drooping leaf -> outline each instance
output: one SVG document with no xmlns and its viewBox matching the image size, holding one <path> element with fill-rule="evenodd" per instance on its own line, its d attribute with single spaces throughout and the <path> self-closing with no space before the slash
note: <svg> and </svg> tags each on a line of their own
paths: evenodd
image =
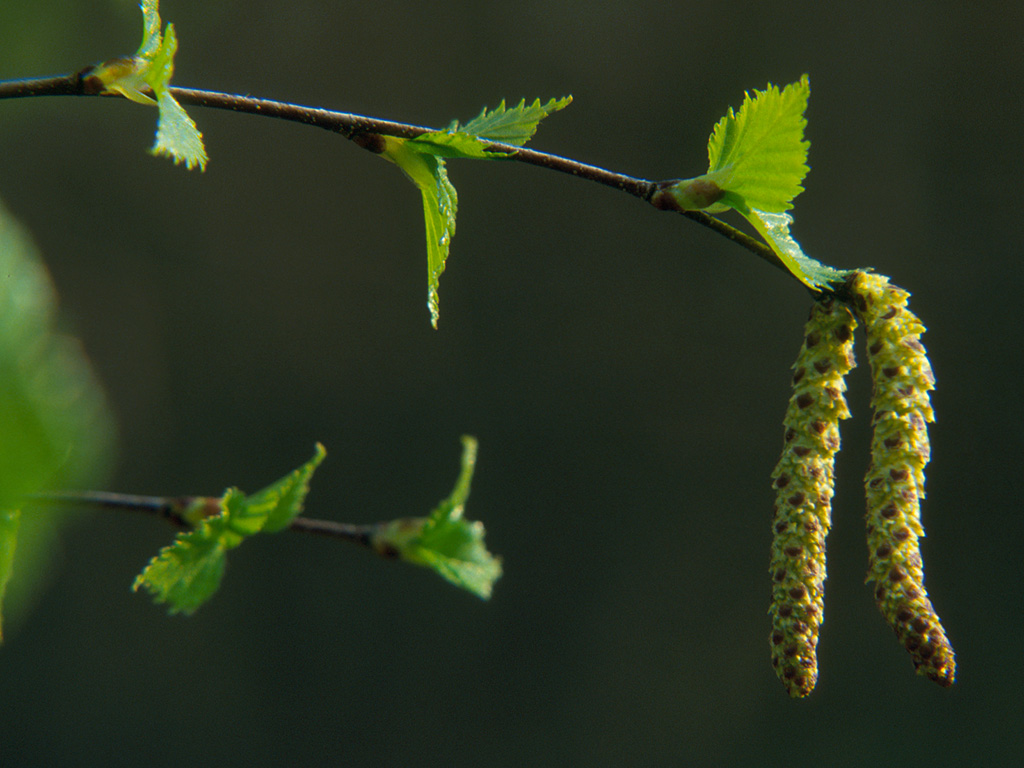
<svg viewBox="0 0 1024 768">
<path fill-rule="evenodd" d="M 461 128 L 455 120 L 443 131 L 430 132 L 411 139 L 384 137 L 383 156 L 398 165 L 420 190 L 423 203 L 428 261 L 428 306 L 433 327 L 437 327 L 439 312 L 438 285 L 448 257 L 451 239 L 454 235 L 457 209 L 457 194 L 447 175 L 445 158 L 473 159 L 501 159 L 508 156 L 509 152 L 489 149 L 490 142 L 499 142 L 521 146 L 533 136 L 540 121 L 548 115 L 567 106 L 573 100 L 570 96 L 541 105 L 539 98 L 528 107 L 523 99 L 514 109 L 506 109 L 504 101 L 492 112 L 485 109 L 475 118 Z"/>
<path fill-rule="evenodd" d="M 117 58 L 94 67 L 89 73 L 90 88 L 99 92 L 116 93 L 139 103 L 159 106 L 157 137 L 151 153 L 169 157 L 176 163 L 184 163 L 189 170 L 197 166 L 204 171 L 208 159 L 201 135 L 195 124 L 168 90 L 174 67 L 173 59 L 177 49 L 176 35 L 172 24 L 168 23 L 162 35 L 157 0 L 143 0 L 140 4 L 144 19 L 144 30 L 142 43 L 134 56 Z"/>
<path fill-rule="evenodd" d="M 302 466 L 258 492 L 249 496 L 234 488 L 228 489 L 217 502 L 218 514 L 200 520 L 194 530 L 179 534 L 173 543 L 161 551 L 136 578 L 132 589 L 145 588 L 158 603 L 168 603 L 168 612 L 191 614 L 211 597 L 219 587 L 225 568 L 227 551 L 237 547 L 247 538 L 260 532 L 273 533 L 286 528 L 301 511 L 312 474 L 326 456 L 323 446 L 317 443 L 315 455 Z M 202 500 L 192 506 L 201 509 L 213 500 Z"/>
<path fill-rule="evenodd" d="M 440 503 L 429 517 L 398 519 L 382 525 L 373 536 L 373 546 L 377 551 L 395 554 L 408 562 L 428 567 L 450 582 L 485 599 L 490 597 L 494 582 L 501 576 L 501 561 L 487 550 L 484 541 L 485 530 L 481 522 L 468 522 L 463 516 L 476 459 L 477 442 L 469 436 L 463 438 L 463 451 L 460 474 L 451 495 Z"/>
<path fill-rule="evenodd" d="M 488 151 L 489 142 L 462 132 L 451 133 L 444 131 L 436 131 L 423 134 L 412 139 L 405 140 L 410 150 L 425 154 L 433 155 L 440 158 L 477 159 L 498 159 L 507 155 L 503 151 Z"/>
<path fill-rule="evenodd" d="M 431 323 L 436 329 L 439 315 L 438 290 L 439 279 L 444 270 L 449 253 L 451 239 L 454 235 L 458 200 L 456 190 L 447 177 L 444 158 L 411 148 L 409 140 L 392 137 L 385 137 L 383 156 L 398 165 L 421 192 L 425 225 L 428 262 L 428 306 L 431 316 Z"/>
<path fill-rule="evenodd" d="M 770 245 L 791 272 L 809 287 L 820 288 L 842 281 L 855 270 L 839 270 L 824 264 L 806 255 L 798 243 L 790 234 L 789 227 L 793 218 L 787 213 L 769 213 L 757 210 L 752 210 L 743 214 Z"/>
</svg>

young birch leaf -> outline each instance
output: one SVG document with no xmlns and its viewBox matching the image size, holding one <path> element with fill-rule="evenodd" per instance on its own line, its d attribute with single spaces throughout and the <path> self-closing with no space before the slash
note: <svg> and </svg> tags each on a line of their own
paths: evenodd
<svg viewBox="0 0 1024 768">
<path fill-rule="evenodd" d="M 805 254 L 799 244 L 790 234 L 789 227 L 793 218 L 787 213 L 768 213 L 757 210 L 752 210 L 744 215 L 783 261 L 789 270 L 805 284 L 811 287 L 825 287 L 832 283 L 841 282 L 854 270 L 839 270 L 822 263 Z"/>
<path fill-rule="evenodd" d="M 499 142 L 516 146 L 523 146 L 534 134 L 540 121 L 553 112 L 565 108 L 572 100 L 571 96 L 558 100 L 552 99 L 543 106 L 537 98 L 532 106 L 527 107 L 524 99 L 514 109 L 506 110 L 504 101 L 494 110 L 489 112 L 485 107 L 479 115 L 461 128 L 455 120 L 443 131 L 426 133 L 408 141 L 408 146 L 416 151 L 433 154 L 439 157 L 467 159 L 501 159 L 510 156 L 509 152 L 488 148 L 491 142 Z"/>
<path fill-rule="evenodd" d="M 475 465 L 477 444 L 474 438 L 463 437 L 463 451 L 460 475 L 452 492 L 427 518 L 410 518 L 395 520 L 382 525 L 373 536 L 372 544 L 377 551 L 395 554 L 408 562 L 428 567 L 450 582 L 485 599 L 490 598 L 494 583 L 501 575 L 501 560 L 488 552 L 483 540 L 485 533 L 482 523 L 465 521 L 463 514 Z"/>
<path fill-rule="evenodd" d="M 174 543 L 162 549 L 138 576 L 133 585 L 134 592 L 143 587 L 151 594 L 155 602 L 168 604 L 168 612 L 172 614 L 180 613 L 191 614 L 214 594 L 219 586 L 224 572 L 226 560 L 225 553 L 226 549 L 222 542 L 219 529 L 223 525 L 205 521 L 197 530 L 179 534 Z"/>
<path fill-rule="evenodd" d="M 485 110 L 461 129 L 457 120 L 453 121 L 446 130 L 427 133 L 411 139 L 384 137 L 383 156 L 400 167 L 420 190 L 423 203 L 428 261 L 428 306 L 433 327 L 437 327 L 439 312 L 438 287 L 440 276 L 444 271 L 455 226 L 457 207 L 457 194 L 447 175 L 445 158 L 475 159 L 500 159 L 508 156 L 508 152 L 487 149 L 491 142 L 502 142 L 519 146 L 526 143 L 533 135 L 541 119 L 571 103 L 571 96 L 541 105 L 539 99 L 527 108 L 524 100 L 512 110 L 506 110 L 504 101 L 492 112 Z"/>
<path fill-rule="evenodd" d="M 431 323 L 436 329 L 439 315 L 438 292 L 439 279 L 444 270 L 449 251 L 451 239 L 455 232 L 457 205 L 457 192 L 448 179 L 444 159 L 433 154 L 420 152 L 409 146 L 412 141 L 393 137 L 385 137 L 383 156 L 400 167 L 421 192 L 425 225 L 428 262 L 428 306 L 431 316 Z"/>
<path fill-rule="evenodd" d="M 780 89 L 770 84 L 766 90 L 747 95 L 738 113 L 730 109 L 714 128 L 708 143 L 709 165 L 708 173 L 721 176 L 720 186 L 728 193 L 742 199 L 748 208 L 779 214 L 792 207 L 792 201 L 803 189 L 801 183 L 809 170 L 806 161 L 810 143 L 803 138 L 806 125 L 805 113 L 810 92 L 809 80 L 806 73 L 801 79 Z"/>
<path fill-rule="evenodd" d="M 460 128 L 456 122 L 449 129 L 488 140 L 518 146 L 524 146 L 535 133 L 540 121 L 549 115 L 566 107 L 572 102 L 572 97 L 568 96 L 561 99 L 551 99 L 542 106 L 538 97 L 531 106 L 526 106 L 525 98 L 513 109 L 506 109 L 504 99 L 492 112 L 484 108 L 479 115 Z"/>
<path fill-rule="evenodd" d="M 143 0 L 140 4 L 144 19 L 144 33 L 141 45 L 134 57 L 120 57 L 94 67 L 86 78 L 86 86 L 91 92 L 116 93 L 138 103 L 156 105 L 159 110 L 157 136 L 151 153 L 169 157 L 176 163 L 184 163 L 189 170 L 197 166 L 203 171 L 208 160 L 201 134 L 192 120 L 169 92 L 169 83 L 174 70 L 173 59 L 177 49 L 177 40 L 172 23 L 168 23 L 162 35 L 160 31 L 161 22 L 158 10 L 158 0 Z M 155 98 L 149 97 L 148 90 Z"/>
<path fill-rule="evenodd" d="M 178 535 L 174 543 L 162 550 L 137 577 L 133 585 L 135 592 L 142 586 L 151 593 L 156 602 L 169 604 L 169 613 L 192 613 L 216 592 L 224 572 L 227 551 L 237 547 L 248 537 L 261 532 L 273 533 L 286 528 L 301 511 L 311 476 L 327 454 L 322 445 L 317 444 L 315 455 L 302 466 L 260 491 L 250 496 L 235 488 L 228 489 L 216 503 L 219 514 L 201 519 L 194 530 Z M 199 503 L 198 508 L 214 506 L 210 498 L 207 504 Z"/>
<path fill-rule="evenodd" d="M 248 503 L 266 510 L 266 521 L 262 527 L 263 532 L 272 533 L 287 528 L 302 511 L 305 498 L 309 491 L 309 482 L 314 472 L 326 456 L 325 448 L 318 442 L 315 455 L 302 466 L 270 486 L 249 497 Z"/>
</svg>

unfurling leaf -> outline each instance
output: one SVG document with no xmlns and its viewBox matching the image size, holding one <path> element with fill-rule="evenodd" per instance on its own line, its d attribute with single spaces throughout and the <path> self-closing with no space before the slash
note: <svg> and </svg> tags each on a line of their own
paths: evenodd
<svg viewBox="0 0 1024 768">
<path fill-rule="evenodd" d="M 156 105 L 159 110 L 157 137 L 151 153 L 169 157 L 176 163 L 184 163 L 189 170 L 197 166 L 203 171 L 208 160 L 201 134 L 195 124 L 168 90 L 174 67 L 173 59 L 177 49 L 177 40 L 172 23 L 168 23 L 162 35 L 157 0 L 143 0 L 140 4 L 144 19 L 144 33 L 142 42 L 135 56 L 116 58 L 92 68 L 85 76 L 86 87 L 90 92 L 115 93 L 141 104 Z"/>
<path fill-rule="evenodd" d="M 463 436 L 463 451 L 460 475 L 450 496 L 441 502 L 429 517 L 399 519 L 381 525 L 372 537 L 372 545 L 378 552 L 390 554 L 412 563 L 429 567 L 448 581 L 484 599 L 490 598 L 494 582 L 501 576 L 501 561 L 487 550 L 484 544 L 484 527 L 479 521 L 471 522 L 464 519 L 463 515 L 475 464 L 477 444 L 475 439 Z"/>
<path fill-rule="evenodd" d="M 318 443 L 314 456 L 302 466 L 264 489 L 249 496 L 234 488 L 227 490 L 221 499 L 205 499 L 191 505 L 190 509 L 215 508 L 220 512 L 199 520 L 194 530 L 178 535 L 174 543 L 162 550 L 137 577 L 133 585 L 133 591 L 142 587 L 151 593 L 156 602 L 167 603 L 169 612 L 191 614 L 216 592 L 224 572 L 227 551 L 238 546 L 249 536 L 262 532 L 273 533 L 288 527 L 301 510 L 309 488 L 308 481 L 327 453 Z"/>
</svg>

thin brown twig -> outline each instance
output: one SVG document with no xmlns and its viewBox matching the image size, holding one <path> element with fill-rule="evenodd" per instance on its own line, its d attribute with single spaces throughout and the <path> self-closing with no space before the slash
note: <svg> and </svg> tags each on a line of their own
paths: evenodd
<svg viewBox="0 0 1024 768">
<path fill-rule="evenodd" d="M 198 89 L 171 87 L 170 92 L 181 104 L 207 107 L 292 121 L 336 132 L 365 146 L 367 137 L 374 134 L 406 138 L 414 138 L 437 129 L 342 112 L 247 96 Z M 608 170 L 550 153 L 494 142 L 487 148 L 507 153 L 505 159 L 534 165 L 614 188 L 652 204 L 658 191 L 677 180 L 652 181 Z M 0 99 L 63 95 L 114 95 L 97 93 L 87 85 L 89 68 L 75 74 L 44 78 L 0 81 Z M 677 211 L 687 218 L 725 237 L 786 273 L 790 272 L 770 247 L 721 220 L 700 211 Z"/>
</svg>

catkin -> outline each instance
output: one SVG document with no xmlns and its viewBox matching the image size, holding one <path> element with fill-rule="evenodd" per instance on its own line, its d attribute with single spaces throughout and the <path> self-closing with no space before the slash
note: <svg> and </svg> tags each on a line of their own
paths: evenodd
<svg viewBox="0 0 1024 768">
<path fill-rule="evenodd" d="M 934 378 L 925 350 L 919 339 L 926 328 L 907 307 L 909 294 L 880 275 L 855 272 L 846 283 L 855 311 L 865 327 L 873 380 L 874 429 L 870 465 L 866 478 L 869 567 L 867 582 L 875 582 L 875 597 L 880 610 L 913 659 L 917 672 L 944 686 L 952 685 L 955 675 L 955 655 L 925 590 L 919 538 L 925 534 L 920 521 L 920 501 L 924 496 L 924 469 L 931 455 L 926 424 L 935 420 L 928 392 L 934 388 Z"/>
<path fill-rule="evenodd" d="M 771 477 L 778 496 L 774 509 L 771 563 L 772 593 L 770 645 L 774 669 L 792 697 L 804 697 L 814 688 L 817 680 L 816 646 L 823 615 L 825 568 L 825 538 L 830 528 L 834 457 L 840 446 L 839 419 L 849 418 L 843 378 L 855 365 L 852 350 L 856 320 L 845 305 L 830 298 L 814 303 L 805 330 L 805 339 L 793 369 L 793 391 L 785 417 L 784 451 Z"/>
</svg>

